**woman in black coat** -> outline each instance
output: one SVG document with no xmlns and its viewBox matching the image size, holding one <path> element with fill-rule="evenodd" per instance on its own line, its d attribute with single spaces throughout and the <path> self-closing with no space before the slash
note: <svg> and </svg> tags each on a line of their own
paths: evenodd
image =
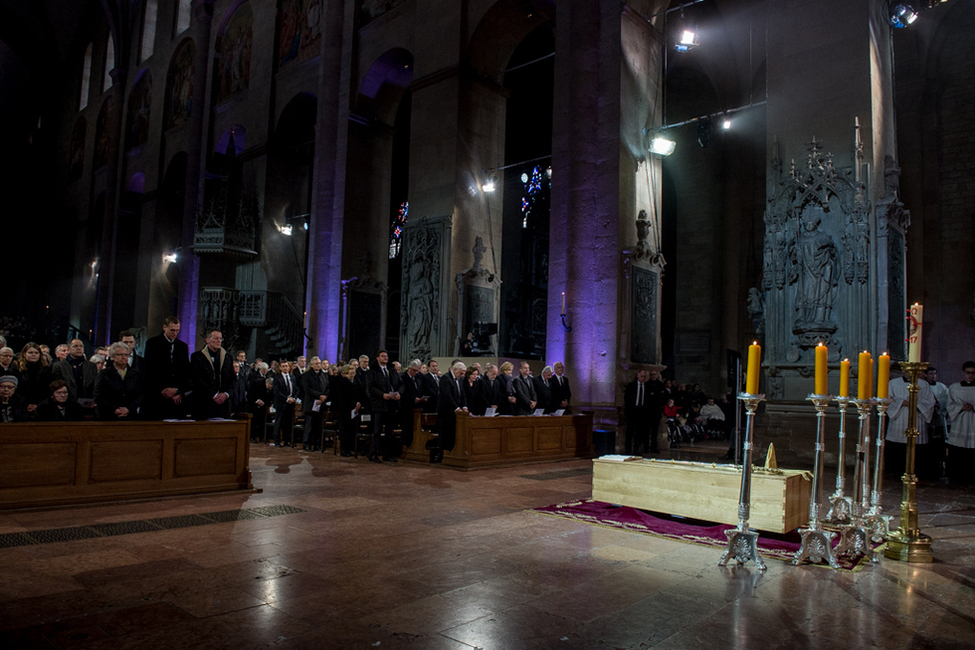
<svg viewBox="0 0 975 650">
<path fill-rule="evenodd" d="M 29 418 L 34 418 L 37 405 L 48 397 L 51 380 L 51 369 L 48 363 L 47 357 L 43 354 L 39 345 L 33 342 L 29 342 L 23 348 L 16 362 L 17 370 L 19 374 L 19 384 L 16 392 L 24 399 Z"/>
<path fill-rule="evenodd" d="M 141 404 L 143 396 L 139 374 L 135 369 L 128 367 L 129 347 L 122 343 L 112 343 L 109 354 L 112 364 L 101 371 L 96 382 L 94 397 L 99 418 L 105 420 L 132 420 L 137 418 L 138 409 Z"/>
<path fill-rule="evenodd" d="M 83 418 L 81 409 L 77 402 L 70 399 L 67 383 L 62 380 L 56 380 L 50 384 L 50 397 L 39 404 L 36 411 L 36 420 L 43 422 L 62 422 L 79 421 Z"/>
<path fill-rule="evenodd" d="M 355 443 L 355 433 L 359 420 L 358 412 L 361 407 L 361 402 L 358 396 L 358 390 L 353 381 L 357 372 L 355 367 L 350 364 L 343 367 L 340 375 L 330 380 L 330 391 L 331 409 L 335 414 L 338 424 L 340 448 L 340 454 L 345 457 L 352 456 Z"/>
</svg>

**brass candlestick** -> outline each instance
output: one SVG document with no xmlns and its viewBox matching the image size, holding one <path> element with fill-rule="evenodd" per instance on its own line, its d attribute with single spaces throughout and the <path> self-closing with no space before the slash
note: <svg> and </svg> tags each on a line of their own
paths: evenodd
<svg viewBox="0 0 975 650">
<path fill-rule="evenodd" d="M 851 517 L 852 505 L 851 498 L 845 495 L 845 451 L 846 429 L 846 412 L 850 401 L 850 397 L 835 397 L 840 414 L 840 424 L 838 436 L 838 455 L 837 474 L 834 493 L 829 498 L 831 506 L 825 519 L 832 523 L 848 523 Z"/>
<path fill-rule="evenodd" d="M 765 400 L 764 394 L 740 393 L 737 398 L 746 406 L 746 428 L 743 449 L 743 456 L 742 476 L 738 509 L 739 522 L 736 528 L 725 531 L 728 538 L 727 548 L 719 561 L 719 566 L 725 566 L 732 557 L 740 564 L 744 564 L 751 559 L 761 571 L 768 569 L 757 551 L 758 533 L 748 527 L 748 519 L 750 515 L 750 494 L 753 448 L 754 422 L 755 413 L 760 402 Z"/>
<path fill-rule="evenodd" d="M 887 547 L 884 553 L 887 558 L 909 562 L 932 562 L 931 538 L 921 533 L 917 523 L 918 515 L 916 497 L 916 487 L 917 479 L 914 473 L 915 467 L 916 440 L 919 434 L 917 425 L 918 376 L 928 368 L 928 362 L 903 362 L 899 365 L 909 379 L 908 415 L 909 425 L 905 432 L 907 440 L 905 467 L 905 472 L 902 478 L 903 486 L 903 494 L 900 509 L 900 525 L 897 530 L 889 534 Z"/>
<path fill-rule="evenodd" d="M 877 561 L 870 546 L 868 534 L 864 526 L 864 517 L 869 506 L 869 477 L 870 465 L 869 461 L 870 449 L 870 415 L 873 405 L 873 399 L 858 400 L 850 400 L 856 405 L 859 416 L 859 440 L 857 446 L 857 458 L 855 468 L 852 504 L 851 523 L 841 529 L 840 540 L 834 552 L 834 556 L 854 555 L 865 555 L 872 561 Z"/>
<path fill-rule="evenodd" d="M 891 517 L 882 515 L 882 494 L 885 444 L 884 425 L 886 414 L 892 399 L 888 398 L 876 398 L 876 405 L 878 416 L 878 428 L 876 438 L 875 449 L 873 483 L 870 508 L 867 514 L 866 528 L 871 531 L 871 540 L 875 542 L 882 542 L 887 539 Z"/>
<path fill-rule="evenodd" d="M 817 419 L 817 433 L 815 449 L 815 465 L 810 499 L 808 528 L 801 530 L 801 545 L 791 564 L 797 565 L 804 561 L 819 562 L 826 561 L 833 569 L 840 568 L 832 553 L 831 542 L 834 532 L 823 530 L 820 525 L 823 503 L 823 488 L 822 484 L 824 467 L 825 439 L 825 412 L 831 397 L 827 395 L 810 394 L 807 398 L 815 406 Z"/>
</svg>

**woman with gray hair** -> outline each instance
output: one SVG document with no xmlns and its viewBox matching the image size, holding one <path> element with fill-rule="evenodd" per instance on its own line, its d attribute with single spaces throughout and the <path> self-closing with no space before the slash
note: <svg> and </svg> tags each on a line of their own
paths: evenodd
<svg viewBox="0 0 975 650">
<path fill-rule="evenodd" d="M 128 365 L 130 349 L 125 343 L 117 342 L 111 345 L 109 351 L 111 365 L 102 370 L 96 383 L 94 398 L 99 418 L 105 420 L 131 420 L 136 418 L 143 398 L 139 373 Z"/>
</svg>

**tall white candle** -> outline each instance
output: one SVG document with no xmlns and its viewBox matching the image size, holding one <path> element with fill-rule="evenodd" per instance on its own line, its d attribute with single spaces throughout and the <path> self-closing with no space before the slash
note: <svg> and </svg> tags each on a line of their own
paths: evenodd
<svg viewBox="0 0 975 650">
<path fill-rule="evenodd" d="M 911 305 L 908 321 L 908 342 L 909 346 L 908 355 L 908 361 L 914 363 L 921 361 L 922 321 L 923 307 L 918 303 Z"/>
</svg>

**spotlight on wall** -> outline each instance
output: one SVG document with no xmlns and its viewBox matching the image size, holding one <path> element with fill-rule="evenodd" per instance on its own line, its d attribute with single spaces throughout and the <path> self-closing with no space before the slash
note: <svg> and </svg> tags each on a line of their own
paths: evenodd
<svg viewBox="0 0 975 650">
<path fill-rule="evenodd" d="M 687 52 L 696 47 L 700 44 L 700 40 L 698 34 L 694 31 L 690 29 L 682 29 L 675 45 L 675 50 L 682 53 Z"/>
<path fill-rule="evenodd" d="M 163 255 L 163 263 L 174 264 L 178 262 L 178 256 L 176 252 L 171 252 Z"/>
<path fill-rule="evenodd" d="M 482 191 L 486 193 L 490 193 L 496 191 L 496 179 L 493 173 L 487 176 L 484 182 L 481 187 Z"/>
<path fill-rule="evenodd" d="M 896 28 L 905 28 L 914 22 L 919 16 L 912 6 L 902 3 L 898 3 L 891 6 L 889 18 L 890 23 Z"/>
<path fill-rule="evenodd" d="M 286 223 L 286 224 L 278 226 L 278 229 L 281 234 L 287 236 L 292 236 L 293 231 L 293 227 L 291 223 Z"/>
<path fill-rule="evenodd" d="M 722 123 L 722 128 L 725 130 L 730 130 L 732 125 L 732 121 L 730 119 L 726 118 L 725 118 Z"/>
<path fill-rule="evenodd" d="M 664 156 L 668 156 L 672 154 L 676 147 L 676 142 L 668 139 L 661 135 L 657 135 L 652 138 L 650 145 L 650 151 L 657 155 Z"/>
</svg>

